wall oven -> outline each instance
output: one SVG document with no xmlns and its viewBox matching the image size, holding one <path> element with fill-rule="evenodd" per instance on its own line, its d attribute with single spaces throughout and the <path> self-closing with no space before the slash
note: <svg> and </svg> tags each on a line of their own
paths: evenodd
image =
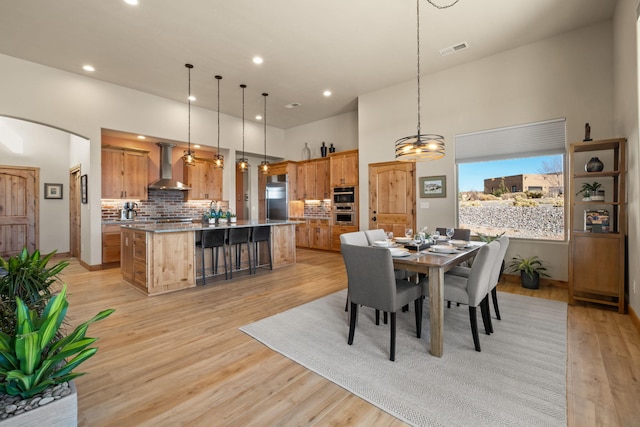
<svg viewBox="0 0 640 427">
<path fill-rule="evenodd" d="M 355 187 L 335 187 L 333 190 L 333 225 L 340 225 L 355 226 L 357 223 L 356 216 L 355 201 L 356 197 L 355 192 Z"/>
<path fill-rule="evenodd" d="M 333 217 L 333 225 L 356 225 L 355 213 L 353 209 L 349 210 L 339 210 L 334 208 Z"/>
<path fill-rule="evenodd" d="M 333 200 L 334 206 L 337 204 L 355 204 L 355 187 L 335 187 L 333 190 Z"/>
</svg>

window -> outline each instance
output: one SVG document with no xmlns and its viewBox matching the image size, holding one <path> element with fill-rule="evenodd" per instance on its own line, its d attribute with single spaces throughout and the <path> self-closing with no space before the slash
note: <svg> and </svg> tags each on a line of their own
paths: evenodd
<svg viewBox="0 0 640 427">
<path fill-rule="evenodd" d="M 511 237 L 551 240 L 565 240 L 564 213 L 564 177 L 565 121 L 561 119 L 456 136 L 456 158 L 458 178 L 458 227 L 471 229 L 473 233 L 492 235 L 503 233 Z"/>
</svg>

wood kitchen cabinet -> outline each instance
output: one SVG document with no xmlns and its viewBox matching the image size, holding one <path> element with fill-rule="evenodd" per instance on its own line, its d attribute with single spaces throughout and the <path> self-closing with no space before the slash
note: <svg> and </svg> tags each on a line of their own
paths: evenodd
<svg viewBox="0 0 640 427">
<path fill-rule="evenodd" d="M 323 219 L 309 219 L 309 239 L 310 247 L 316 249 L 331 250 L 330 227 L 330 221 Z"/>
<path fill-rule="evenodd" d="M 297 247 L 308 248 L 309 246 L 309 221 L 304 219 L 299 219 L 300 222 L 295 226 L 296 245 Z"/>
<path fill-rule="evenodd" d="M 133 283 L 133 254 L 134 234 L 134 230 L 129 230 L 121 229 L 121 258 L 120 267 L 122 276 L 124 280 L 128 282 Z"/>
<path fill-rule="evenodd" d="M 356 226 L 343 226 L 331 225 L 331 250 L 336 251 L 340 251 L 341 249 L 340 235 L 344 233 L 356 232 L 358 230 Z"/>
<path fill-rule="evenodd" d="M 148 173 L 148 151 L 135 149 L 106 146 L 102 148 L 101 159 L 102 189 L 101 197 L 105 199 L 147 199 Z"/>
<path fill-rule="evenodd" d="M 330 186 L 332 187 L 349 185 L 350 186 L 358 186 L 358 149 L 354 150 L 351 150 L 333 153 L 329 155 L 330 167 Z"/>
<path fill-rule="evenodd" d="M 103 268 L 114 267 L 120 264 L 121 246 L 121 229 L 120 224 L 102 224 L 102 263 Z"/>
<path fill-rule="evenodd" d="M 185 184 L 192 189 L 185 191 L 185 200 L 215 200 L 217 201 L 222 199 L 222 169 L 216 169 L 213 159 L 208 159 L 196 158 L 195 166 L 189 166 L 185 164 L 183 167 L 183 179 Z"/>
<path fill-rule="evenodd" d="M 327 158 L 323 158 L 298 163 L 297 168 L 297 180 L 296 195 L 297 199 L 318 200 L 328 199 L 330 197 L 329 182 L 329 162 Z"/>
</svg>

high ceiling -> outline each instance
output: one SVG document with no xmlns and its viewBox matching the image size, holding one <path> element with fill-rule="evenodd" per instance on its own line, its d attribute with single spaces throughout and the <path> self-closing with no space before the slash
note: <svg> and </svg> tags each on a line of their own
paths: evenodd
<svg viewBox="0 0 640 427">
<path fill-rule="evenodd" d="M 416 78 L 416 0 L 140 0 L 139 6 L 131 6 L 120 0 L 43 0 L 11 1 L 0 1 L 0 53 L 186 103 L 187 90 L 187 63 L 192 63 L 192 94 L 198 98 L 192 105 L 217 111 L 216 73 L 221 75 L 221 113 L 241 117 L 241 83 L 246 84 L 246 119 L 251 120 L 263 110 L 262 92 L 268 92 L 268 125 L 285 129 L 355 110 L 358 95 Z M 421 68 L 424 75 L 611 18 L 617 0 L 461 0 L 452 8 L 438 9 L 426 0 L 420 0 Z M 440 55 L 439 50 L 466 41 L 470 47 L 447 56 Z M 81 69 L 84 64 L 92 64 L 97 70 L 90 74 Z M 264 57 L 264 64 L 254 65 L 251 59 L 256 55 Z M 430 0 L 442 6 L 455 0 Z M 302 105 L 291 110 L 284 106 L 295 102 Z M 322 95 L 327 88 L 334 94 L 328 99 Z"/>
</svg>

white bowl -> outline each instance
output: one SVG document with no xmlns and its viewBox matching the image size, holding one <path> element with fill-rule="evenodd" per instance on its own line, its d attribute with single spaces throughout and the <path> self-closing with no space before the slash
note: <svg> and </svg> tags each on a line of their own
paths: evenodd
<svg viewBox="0 0 640 427">
<path fill-rule="evenodd" d="M 464 248 L 468 246 L 469 244 L 469 242 L 464 240 L 451 240 L 450 243 L 452 245 L 459 248 Z"/>
<path fill-rule="evenodd" d="M 438 253 L 453 253 L 457 252 L 457 249 L 451 246 L 447 245 L 431 245 L 431 250 Z"/>
<path fill-rule="evenodd" d="M 374 246 L 383 247 L 387 247 L 387 248 L 392 246 L 392 242 L 385 240 L 381 240 L 379 241 L 374 241 Z"/>
<path fill-rule="evenodd" d="M 396 237 L 395 240 L 396 242 L 403 243 L 408 243 L 412 241 L 413 239 L 410 237 Z"/>
</svg>

